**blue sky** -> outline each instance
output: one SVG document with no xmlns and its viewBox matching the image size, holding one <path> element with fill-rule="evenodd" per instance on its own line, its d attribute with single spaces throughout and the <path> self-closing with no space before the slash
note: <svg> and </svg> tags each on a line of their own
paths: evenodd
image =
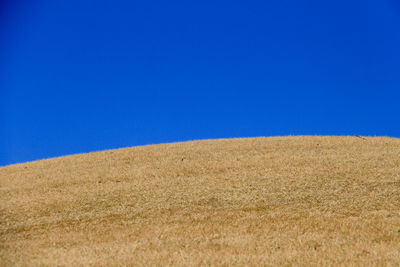
<svg viewBox="0 0 400 267">
<path fill-rule="evenodd" d="M 400 2 L 396 0 L 366 0 L 306 1 L 284 0 L 260 1 L 117 1 L 56 0 L 48 1 L 30 1 L 14 0 L 0 3 L 0 165 L 4 165 L 69 154 L 148 144 L 198 139 L 287 135 L 370 135 L 400 137 Z"/>
</svg>

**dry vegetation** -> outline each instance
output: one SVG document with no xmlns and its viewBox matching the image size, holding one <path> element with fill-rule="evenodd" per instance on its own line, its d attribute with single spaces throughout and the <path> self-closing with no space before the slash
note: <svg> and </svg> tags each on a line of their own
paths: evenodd
<svg viewBox="0 0 400 267">
<path fill-rule="evenodd" d="M 8 166 L 0 168 L 0 265 L 186 265 L 375 265 L 400 266 L 400 139 L 391 138 L 325 137 L 275 137 L 261 138 L 199 141 L 138 147 L 70 156 Z"/>
</svg>

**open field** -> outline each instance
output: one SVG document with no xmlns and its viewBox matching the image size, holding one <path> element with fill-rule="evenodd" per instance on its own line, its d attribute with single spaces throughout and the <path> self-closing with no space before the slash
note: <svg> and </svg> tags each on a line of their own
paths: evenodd
<svg viewBox="0 0 400 267">
<path fill-rule="evenodd" d="M 267 138 L 209 140 L 138 147 L 69 156 L 13 165 L 0 168 L 0 266 L 24 265 L 172 265 L 256 265 L 321 265 L 400 266 L 400 139 L 375 137 L 273 137 Z"/>
</svg>

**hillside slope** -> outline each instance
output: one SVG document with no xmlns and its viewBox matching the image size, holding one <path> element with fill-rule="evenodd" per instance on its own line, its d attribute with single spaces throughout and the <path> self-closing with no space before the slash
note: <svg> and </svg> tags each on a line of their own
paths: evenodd
<svg viewBox="0 0 400 267">
<path fill-rule="evenodd" d="M 55 158 L 0 168 L 0 262 L 1 266 L 20 265 L 206 265 L 274 265 L 278 264 L 325 265 L 339 264 L 354 265 L 400 265 L 400 139 L 371 137 L 274 137 L 264 138 L 210 140 L 137 147 Z"/>
</svg>

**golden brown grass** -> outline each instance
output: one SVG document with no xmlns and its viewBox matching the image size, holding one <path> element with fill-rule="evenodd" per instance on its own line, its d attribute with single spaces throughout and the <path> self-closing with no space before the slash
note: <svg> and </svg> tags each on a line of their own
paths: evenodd
<svg viewBox="0 0 400 267">
<path fill-rule="evenodd" d="M 377 265 L 400 266 L 400 139 L 391 138 L 325 137 L 275 137 L 265 138 L 211 140 L 137 147 L 55 158 L 0 168 L 0 260 L 2 266 L 17 265 L 204 265 Z"/>
</svg>

